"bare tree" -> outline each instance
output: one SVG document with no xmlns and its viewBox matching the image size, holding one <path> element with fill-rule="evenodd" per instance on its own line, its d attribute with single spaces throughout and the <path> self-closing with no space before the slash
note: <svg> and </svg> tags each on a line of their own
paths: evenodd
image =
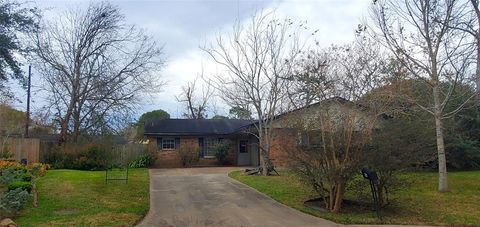
<svg viewBox="0 0 480 227">
<path fill-rule="evenodd" d="M 71 10 L 49 21 L 45 21 L 41 32 L 32 37 L 36 47 L 34 59 L 38 68 L 44 77 L 45 83 L 44 89 L 50 94 L 49 99 L 50 104 L 60 128 L 60 134 L 59 143 L 66 142 L 68 133 L 72 133 L 72 141 L 77 141 L 79 134 L 102 126 L 107 126 L 123 113 L 127 112 L 138 103 L 142 94 L 157 92 L 161 84 L 154 73 L 163 66 L 162 51 L 152 39 L 133 26 L 123 24 L 124 18 L 118 8 L 106 2 L 94 3 L 92 2 L 86 10 Z"/>
<path fill-rule="evenodd" d="M 356 42 L 347 45 L 330 47 L 309 52 L 300 59 L 298 71 L 303 73 L 294 78 L 305 88 L 297 92 L 311 94 L 313 99 L 319 101 L 312 105 L 318 105 L 318 108 L 307 108 L 286 114 L 280 121 L 298 131 L 301 139 L 299 146 L 295 149 L 287 149 L 294 163 L 293 165 L 303 178 L 324 200 L 326 209 L 336 212 L 340 212 L 347 183 L 362 166 L 368 143 L 370 142 L 373 130 L 379 127 L 384 113 L 388 112 L 388 100 L 395 98 L 381 92 L 371 93 L 374 89 L 387 84 L 387 77 L 382 67 L 385 58 L 378 45 L 362 36 L 358 36 Z M 295 115 L 300 112 L 301 116 Z"/>
<path fill-rule="evenodd" d="M 198 94 L 198 90 L 197 83 L 198 77 L 192 82 L 190 82 L 186 85 L 182 87 L 182 91 L 180 95 L 176 97 L 177 101 L 185 104 L 186 112 L 182 115 L 189 119 L 203 119 L 207 118 L 207 111 L 210 106 L 212 98 L 214 94 L 214 90 L 209 83 L 203 84 L 202 85 L 200 90 L 200 94 Z"/>
<path fill-rule="evenodd" d="M 215 76 L 214 87 L 219 90 L 223 99 L 231 106 L 249 107 L 256 114 L 257 122 L 256 127 L 259 144 L 261 164 L 263 168 L 263 174 L 267 176 L 270 163 L 269 155 L 273 134 L 272 125 L 275 115 L 279 113 L 281 102 L 287 94 L 285 89 L 288 82 L 287 77 L 291 75 L 293 63 L 302 51 L 304 45 L 300 40 L 300 32 L 306 28 L 302 23 L 295 23 L 289 19 L 278 19 L 273 12 L 267 13 L 261 12 L 252 16 L 245 25 L 239 23 L 235 25 L 231 34 L 226 36 L 218 35 L 214 44 L 202 48 L 216 63 L 225 69 L 224 73 Z"/>
<path fill-rule="evenodd" d="M 374 3 L 372 13 L 378 40 L 382 42 L 408 70 L 410 76 L 424 81 L 431 89 L 432 100 L 428 105 L 416 104 L 421 108 L 431 114 L 435 118 L 439 179 L 438 191 L 443 192 L 448 190 L 446 161 L 444 139 L 443 119 L 450 117 L 462 109 L 465 103 L 458 106 L 452 111 L 445 111 L 445 107 L 453 98 L 454 91 L 459 83 L 463 81 L 469 69 L 471 54 L 468 48 L 466 34 L 453 29 L 456 20 L 461 12 L 458 8 L 459 2 L 455 0 L 430 1 L 426 0 L 407 0 L 403 1 L 379 0 Z M 442 83 L 448 83 L 447 89 L 442 89 Z"/>
<path fill-rule="evenodd" d="M 480 17 L 479 0 L 468 0 L 464 2 L 460 2 L 461 5 L 458 7 L 461 12 L 455 19 L 455 23 L 452 23 L 453 28 L 457 29 L 470 35 L 473 39 L 473 45 L 474 47 L 476 67 L 475 72 L 475 81 L 477 97 L 477 101 L 480 101 Z"/>
</svg>

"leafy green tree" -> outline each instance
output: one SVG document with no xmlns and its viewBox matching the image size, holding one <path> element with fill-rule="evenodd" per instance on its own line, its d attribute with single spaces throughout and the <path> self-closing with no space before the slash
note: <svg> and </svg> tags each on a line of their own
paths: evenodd
<svg viewBox="0 0 480 227">
<path fill-rule="evenodd" d="M 393 170 L 397 170 L 417 164 L 426 167 L 437 168 L 436 139 L 431 135 L 435 135 L 434 119 L 416 104 L 424 105 L 430 102 L 431 97 L 428 85 L 419 79 L 402 80 L 398 79 L 388 86 L 381 87 L 364 96 L 363 99 L 374 99 L 378 105 L 389 105 L 388 118 L 384 122 L 381 129 L 377 130 L 374 136 L 372 160 L 369 160 L 369 165 L 379 171 L 389 172 Z M 475 92 L 473 87 L 463 84 L 458 84 L 452 92 L 452 99 L 445 107 L 445 111 L 452 111 L 464 102 L 464 108 L 450 118 L 444 119 L 445 143 L 446 154 L 449 168 L 460 169 L 471 169 L 480 168 L 480 108 L 473 99 L 466 102 Z M 397 97 L 388 103 L 382 102 L 381 93 Z M 443 82 L 439 88 L 445 89 L 452 85 Z"/>
<path fill-rule="evenodd" d="M 210 119 L 218 119 L 216 120 L 221 119 L 229 119 L 227 116 L 217 115 L 214 116 Z"/>
<path fill-rule="evenodd" d="M 25 113 L 21 111 L 17 110 L 6 104 L 0 104 L 0 135 L 19 134 L 23 133 L 25 122 Z"/>
<path fill-rule="evenodd" d="M 166 119 L 170 119 L 170 114 L 167 112 L 163 110 L 159 109 L 160 110 L 156 110 L 144 113 L 145 114 L 142 114 L 138 121 L 136 125 L 137 127 L 137 139 L 143 139 L 144 127 L 145 122 L 149 120 Z"/>
<path fill-rule="evenodd" d="M 236 106 L 234 107 L 233 107 L 229 110 L 229 114 L 231 118 L 236 119 L 243 119 L 248 120 L 252 119 L 251 115 L 252 115 L 251 111 L 242 107 Z"/>
<path fill-rule="evenodd" d="M 22 41 L 23 40 L 21 36 L 29 33 L 36 32 L 38 28 L 39 11 L 35 8 L 26 8 L 20 3 L 14 1 L 2 0 L 0 3 L 0 80 L 0 95 L 11 97 L 13 96 L 7 88 L 5 84 L 10 79 L 19 80 L 24 86 L 26 82 L 21 69 L 21 64 L 15 54 L 24 54 L 28 52 L 28 49 Z"/>
</svg>

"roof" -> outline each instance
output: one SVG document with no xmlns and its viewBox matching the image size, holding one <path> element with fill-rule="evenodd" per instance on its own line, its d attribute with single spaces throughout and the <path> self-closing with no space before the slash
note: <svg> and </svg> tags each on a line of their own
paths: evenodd
<svg viewBox="0 0 480 227">
<path fill-rule="evenodd" d="M 274 119 L 277 119 L 294 112 L 296 112 L 300 110 L 312 108 L 328 103 L 337 102 L 335 103 L 346 104 L 354 104 L 353 102 L 346 99 L 342 97 L 336 96 L 333 97 L 325 99 L 308 105 L 292 110 L 282 113 L 274 117 Z"/>
<path fill-rule="evenodd" d="M 235 133 L 245 126 L 251 125 L 254 121 L 250 120 L 228 119 L 164 119 L 160 120 L 153 120 L 145 122 L 144 131 L 144 135 L 223 135 Z"/>
</svg>

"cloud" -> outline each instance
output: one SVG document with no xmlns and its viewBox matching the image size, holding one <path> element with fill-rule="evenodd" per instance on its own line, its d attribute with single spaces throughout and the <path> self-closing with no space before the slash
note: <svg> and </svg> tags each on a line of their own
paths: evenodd
<svg viewBox="0 0 480 227">
<path fill-rule="evenodd" d="M 240 0 L 232 1 L 135 1 L 120 0 L 111 2 L 117 4 L 125 15 L 126 24 L 134 24 L 153 36 L 159 44 L 165 44 L 165 52 L 167 59 L 167 65 L 163 70 L 159 79 L 170 82 L 163 88 L 163 92 L 152 96 L 137 112 L 138 116 L 147 111 L 161 108 L 167 110 L 173 117 L 181 117 L 182 107 L 174 98 L 180 93 L 181 86 L 194 79 L 203 69 L 206 77 L 218 72 L 219 68 L 198 47 L 206 42 L 212 41 L 218 32 L 227 32 L 237 20 L 241 21 L 246 19 L 258 10 L 270 10 L 275 9 L 278 15 L 285 16 L 295 20 L 306 20 L 309 28 L 313 30 L 319 29 L 317 40 L 324 46 L 352 41 L 354 37 L 354 30 L 362 17 L 366 14 L 370 0 L 328 0 L 244 1 Z M 43 9 L 50 8 L 44 13 L 48 14 L 67 9 L 72 5 L 71 1 L 38 0 L 34 3 Z M 219 112 L 224 113 L 229 112 L 226 106 L 217 100 Z M 90 1 L 75 0 L 74 4 L 86 7 Z"/>
<path fill-rule="evenodd" d="M 354 31 L 361 19 L 367 11 L 370 1 L 368 0 L 345 0 L 341 1 L 329 0 L 321 1 L 287 1 L 271 2 L 264 10 L 274 10 L 278 16 L 288 17 L 297 21 L 299 20 L 306 21 L 310 30 L 320 29 L 316 39 L 323 46 L 328 46 L 332 44 L 340 44 L 352 41 L 354 38 Z M 168 95 L 164 94 L 159 94 L 158 103 L 168 103 L 169 106 L 176 104 L 169 101 L 174 99 L 174 96 L 179 94 L 181 86 L 194 79 L 203 68 L 206 78 L 218 72 L 218 67 L 214 64 L 210 58 L 197 47 L 188 50 L 184 53 L 173 58 L 169 62 L 165 70 L 164 78 L 171 82 L 164 88 L 169 91 Z M 232 19 L 236 16 L 234 14 L 227 20 L 231 22 L 218 27 L 216 30 L 209 29 L 210 33 L 206 35 L 205 42 L 212 42 L 218 32 L 228 32 L 236 21 Z M 220 101 L 217 101 L 219 112 L 225 113 L 228 111 L 227 106 Z M 251 15 L 261 8 L 251 8 L 248 14 L 245 14 L 244 20 L 248 19 L 247 15 Z"/>
</svg>

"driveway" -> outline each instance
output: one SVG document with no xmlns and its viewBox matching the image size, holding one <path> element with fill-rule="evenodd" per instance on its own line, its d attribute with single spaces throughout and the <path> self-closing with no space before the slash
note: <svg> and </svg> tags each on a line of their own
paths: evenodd
<svg viewBox="0 0 480 227">
<path fill-rule="evenodd" d="M 228 177 L 227 173 L 233 170 L 242 168 L 211 168 L 155 169 L 150 170 L 150 212 L 138 226 L 253 226 L 340 226 L 335 223 L 308 215 L 294 209 L 285 206 L 258 192 Z"/>
</svg>

